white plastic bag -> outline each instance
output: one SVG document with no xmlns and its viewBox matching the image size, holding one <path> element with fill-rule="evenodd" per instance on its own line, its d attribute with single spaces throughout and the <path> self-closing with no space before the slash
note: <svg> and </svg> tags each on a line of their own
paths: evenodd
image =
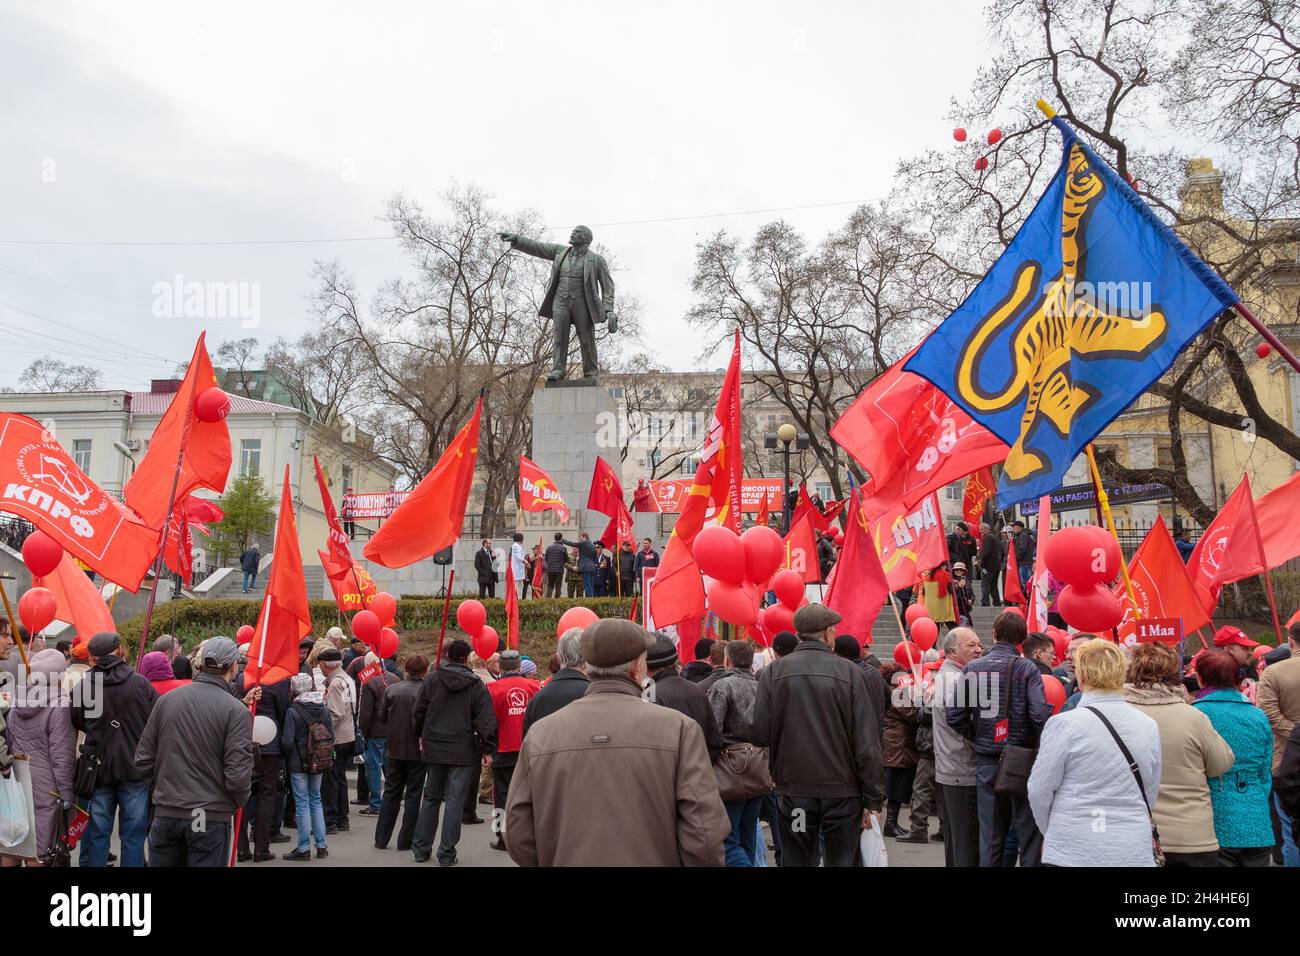
<svg viewBox="0 0 1300 956">
<path fill-rule="evenodd" d="M 8 776 L 0 776 L 0 846 L 12 848 L 22 844 L 26 839 L 30 831 L 27 801 L 16 771 L 12 771 Z"/>
<path fill-rule="evenodd" d="M 888 867 L 888 861 L 886 845 L 880 825 L 878 817 L 873 814 L 871 827 L 863 829 L 860 838 L 860 852 L 863 867 Z"/>
</svg>

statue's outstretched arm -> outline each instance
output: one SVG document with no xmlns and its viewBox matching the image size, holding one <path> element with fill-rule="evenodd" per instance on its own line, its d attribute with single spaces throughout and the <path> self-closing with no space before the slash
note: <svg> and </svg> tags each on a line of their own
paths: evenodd
<svg viewBox="0 0 1300 956">
<path fill-rule="evenodd" d="M 568 247 L 560 244 L 548 243 L 507 232 L 500 232 L 498 237 L 511 244 L 514 249 L 536 257 L 552 261 Z"/>
</svg>

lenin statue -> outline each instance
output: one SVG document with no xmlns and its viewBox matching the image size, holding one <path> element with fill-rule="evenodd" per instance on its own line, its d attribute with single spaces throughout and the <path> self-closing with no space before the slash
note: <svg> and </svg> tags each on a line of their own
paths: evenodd
<svg viewBox="0 0 1300 956">
<path fill-rule="evenodd" d="M 571 328 L 576 330 L 582 355 L 583 379 L 594 383 L 598 368 L 595 344 L 595 325 L 608 322 L 609 332 L 617 331 L 617 322 L 614 310 L 614 284 L 605 258 L 589 249 L 593 235 L 588 227 L 579 225 L 573 229 L 567 246 L 534 240 L 511 233 L 499 233 L 500 238 L 519 251 L 551 262 L 551 272 L 545 297 L 539 310 L 539 316 L 552 319 L 554 328 L 553 366 L 547 377 L 547 381 L 560 381 L 565 377 Z"/>
</svg>

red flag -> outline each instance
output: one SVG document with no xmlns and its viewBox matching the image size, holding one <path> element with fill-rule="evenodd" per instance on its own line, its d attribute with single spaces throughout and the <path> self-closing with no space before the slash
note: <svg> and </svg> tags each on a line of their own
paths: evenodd
<svg viewBox="0 0 1300 956">
<path fill-rule="evenodd" d="M 312 629 L 306 585 L 289 484 L 289 468 L 286 463 L 274 545 L 272 570 L 247 657 L 248 663 L 245 672 L 245 687 L 276 683 L 299 672 L 299 643 Z"/>
<path fill-rule="evenodd" d="M 865 516 L 861 511 L 858 490 L 851 494 L 846 534 L 825 600 L 826 607 L 841 615 L 841 622 L 836 629 L 856 637 L 861 645 L 870 644 L 872 626 L 889 594 L 889 586 L 878 554 L 870 539 Z"/>
<path fill-rule="evenodd" d="M 507 647 L 511 649 L 517 649 L 519 634 L 519 618 L 517 582 L 514 580 L 511 561 L 507 560 L 505 576 L 505 595 L 504 602 L 507 619 Z"/>
<path fill-rule="evenodd" d="M 1030 594 L 1026 596 L 1026 621 L 1029 631 L 1042 631 L 1047 625 L 1047 618 L 1049 611 L 1049 573 L 1045 558 L 1046 546 L 1050 536 L 1051 518 L 1051 494 L 1040 497 L 1037 525 L 1040 532 L 1037 536 L 1034 568 L 1029 581 Z"/>
<path fill-rule="evenodd" d="M 800 573 L 805 583 L 816 583 L 821 580 L 820 569 L 812 520 L 810 514 L 806 513 L 797 520 L 793 521 L 789 532 L 784 539 L 785 559 L 780 567 Z"/>
<path fill-rule="evenodd" d="M 66 550 L 96 572 L 131 591 L 136 591 L 158 552 L 161 532 L 145 525 L 131 512 L 87 477 L 57 441 L 40 423 L 24 415 L 0 414 L 0 511 L 20 516 L 51 536 Z"/>
<path fill-rule="evenodd" d="M 766 527 L 769 522 L 769 508 L 768 497 L 765 493 L 761 498 L 758 511 L 755 520 L 755 524 L 760 527 Z"/>
<path fill-rule="evenodd" d="M 542 547 L 543 541 L 539 534 L 538 556 L 535 561 L 535 567 L 531 586 L 535 595 L 542 595 L 544 588 L 544 561 L 542 555 L 543 548 Z"/>
<path fill-rule="evenodd" d="M 990 467 L 984 467 L 970 475 L 966 481 L 963 497 L 963 518 L 974 534 L 978 532 L 979 525 L 983 521 L 987 501 L 996 494 L 996 484 Z"/>
<path fill-rule="evenodd" d="M 164 540 L 163 555 L 166 566 L 175 573 L 179 574 L 188 587 L 192 581 L 193 537 L 191 532 L 196 529 L 206 536 L 211 534 L 207 524 L 219 522 L 224 518 L 224 513 L 218 505 L 190 494 L 173 510 Z"/>
<path fill-rule="evenodd" d="M 99 633 L 116 631 L 116 626 L 101 594 L 70 554 L 65 552 L 59 564 L 51 574 L 33 579 L 33 586 L 47 588 L 56 600 L 56 619 L 73 625 L 77 641 L 85 641 Z"/>
<path fill-rule="evenodd" d="M 348 567 L 353 563 L 349 538 L 338 517 L 329 489 L 328 482 L 317 458 L 313 454 L 313 462 L 322 503 L 322 508 L 327 524 L 327 548 L 332 556 L 334 565 Z"/>
<path fill-rule="evenodd" d="M 985 466 L 1003 461 L 1009 450 L 1003 441 L 972 419 L 943 392 L 919 376 L 902 370 L 911 352 L 867 387 L 831 428 L 829 435 L 868 471 L 881 505 L 899 503 L 909 508 L 932 492 Z M 864 496 L 863 505 L 872 519 L 880 512 Z"/>
<path fill-rule="evenodd" d="M 1255 513 L 1262 540 L 1266 563 L 1270 569 L 1277 567 L 1294 557 L 1300 556 L 1300 522 L 1295 519 L 1300 513 L 1300 471 L 1285 482 L 1255 501 Z"/>
<path fill-rule="evenodd" d="M 179 389 L 153 433 L 143 457 L 124 487 L 125 502 L 150 526 L 161 531 L 166 523 L 174 483 L 176 503 L 181 501 L 199 487 L 222 493 L 232 465 L 232 453 L 228 427 L 224 418 L 213 422 L 200 421 L 194 409 L 195 400 L 204 390 L 218 385 L 204 342 L 204 334 L 200 334 L 193 355 Z M 176 477 L 179 454 L 180 476 Z"/>
<path fill-rule="evenodd" d="M 612 516 L 617 514 L 620 507 L 625 510 L 623 490 L 619 478 L 611 466 L 602 457 L 597 457 L 586 507 L 591 510 Z"/>
<path fill-rule="evenodd" d="M 369 572 L 359 564 L 354 561 L 344 564 L 335 564 L 334 559 L 328 552 L 318 550 L 317 553 L 321 560 L 326 577 L 330 584 L 340 611 L 345 614 L 365 609 L 379 589 Z"/>
<path fill-rule="evenodd" d="M 620 503 L 618 513 L 613 516 L 601 536 L 600 540 L 617 553 L 623 541 L 632 539 L 632 518 L 627 508 Z"/>
<path fill-rule="evenodd" d="M 711 424 L 707 443 L 701 454 L 705 457 L 716 454 L 718 462 L 709 496 L 716 510 L 714 521 L 736 532 L 740 531 L 742 512 L 742 473 L 740 358 L 740 332 L 737 328 L 734 338 L 732 356 Z"/>
<path fill-rule="evenodd" d="M 521 454 L 519 464 L 519 485 L 517 499 L 520 510 L 528 512 L 537 512 L 550 509 L 556 511 L 556 517 L 560 524 L 566 524 L 570 518 L 568 508 L 550 476 L 540 466 Z M 604 462 L 598 458 L 597 470 Z"/>
<path fill-rule="evenodd" d="M 891 591 L 896 591 L 912 587 L 922 573 L 930 570 L 948 559 L 947 545 L 943 530 L 937 496 L 932 494 L 915 507 L 907 508 L 898 502 L 875 517 L 866 514 L 871 536 Z"/>
<path fill-rule="evenodd" d="M 1182 618 L 1184 632 L 1195 631 L 1211 622 L 1166 525 L 1160 515 L 1136 551 L 1129 565 L 1129 573 L 1141 618 Z M 1118 627 L 1121 640 L 1135 635 L 1136 627 L 1124 584 L 1120 580 L 1113 589 L 1125 609 L 1125 618 Z"/>
<path fill-rule="evenodd" d="M 451 545 L 459 538 L 473 478 L 478 448 L 479 426 L 482 402 L 480 398 L 469 420 L 448 446 L 435 466 L 378 530 L 363 550 L 365 557 L 389 568 L 405 567 Z"/>
<path fill-rule="evenodd" d="M 1027 607 L 1027 599 L 1022 588 L 1018 571 L 1018 563 L 1014 551 L 1014 541 L 1007 544 L 1007 556 L 1004 577 L 1003 598 L 1025 611 Z"/>
<path fill-rule="evenodd" d="M 1218 601 L 1222 586 L 1265 572 L 1263 544 L 1257 520 L 1248 476 L 1244 472 L 1238 486 L 1200 538 L 1187 563 L 1187 569 L 1206 612 L 1212 613 Z"/>
<path fill-rule="evenodd" d="M 707 516 L 710 500 L 715 497 L 730 500 L 730 492 L 714 491 L 731 480 L 731 466 L 739 463 L 739 442 L 733 445 L 722 422 L 731 420 L 731 407 L 740 408 L 740 360 L 739 337 L 737 333 L 734 349 L 695 476 L 656 573 L 650 599 L 650 616 L 659 627 L 677 624 L 689 618 L 700 619 L 705 612 L 705 597 L 701 575 L 692 553 L 693 543 Z M 724 523 L 728 515 L 724 513 L 717 518 Z M 732 513 L 738 521 L 739 507 Z"/>
<path fill-rule="evenodd" d="M 801 482 L 799 487 L 797 502 L 791 518 L 791 529 L 802 518 L 807 517 L 813 529 L 818 532 L 825 532 L 829 527 L 830 522 L 827 517 L 814 506 L 807 492 L 805 484 Z"/>
</svg>

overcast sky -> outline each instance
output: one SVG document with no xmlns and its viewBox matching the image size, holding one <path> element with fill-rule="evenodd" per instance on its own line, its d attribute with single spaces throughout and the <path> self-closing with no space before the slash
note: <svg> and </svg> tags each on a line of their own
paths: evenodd
<svg viewBox="0 0 1300 956">
<path fill-rule="evenodd" d="M 0 6 L 0 154 L 0 385 L 14 385 L 23 367 L 42 352 L 100 367 L 108 387 L 141 387 L 188 357 L 198 332 L 206 326 L 212 350 L 223 338 L 296 336 L 305 328 L 312 260 L 339 258 L 367 292 L 404 268 L 380 215 L 385 198 L 400 189 L 432 209 L 452 182 L 478 184 L 504 209 L 535 208 L 561 241 L 574 223 L 587 222 L 622 265 L 619 288 L 641 299 L 647 346 L 668 368 L 692 368 L 700 347 L 684 322 L 695 243 L 721 227 L 748 236 L 763 222 L 784 217 L 815 240 L 842 221 L 856 202 L 885 195 L 898 158 L 950 142 L 949 99 L 964 94 L 988 48 L 979 4 L 969 0 L 846 0 L 842 2 L 674 2 L 288 3 L 18 2 Z M 156 283 L 186 281 L 249 283 L 260 295 L 258 326 L 153 315 Z"/>
</svg>

